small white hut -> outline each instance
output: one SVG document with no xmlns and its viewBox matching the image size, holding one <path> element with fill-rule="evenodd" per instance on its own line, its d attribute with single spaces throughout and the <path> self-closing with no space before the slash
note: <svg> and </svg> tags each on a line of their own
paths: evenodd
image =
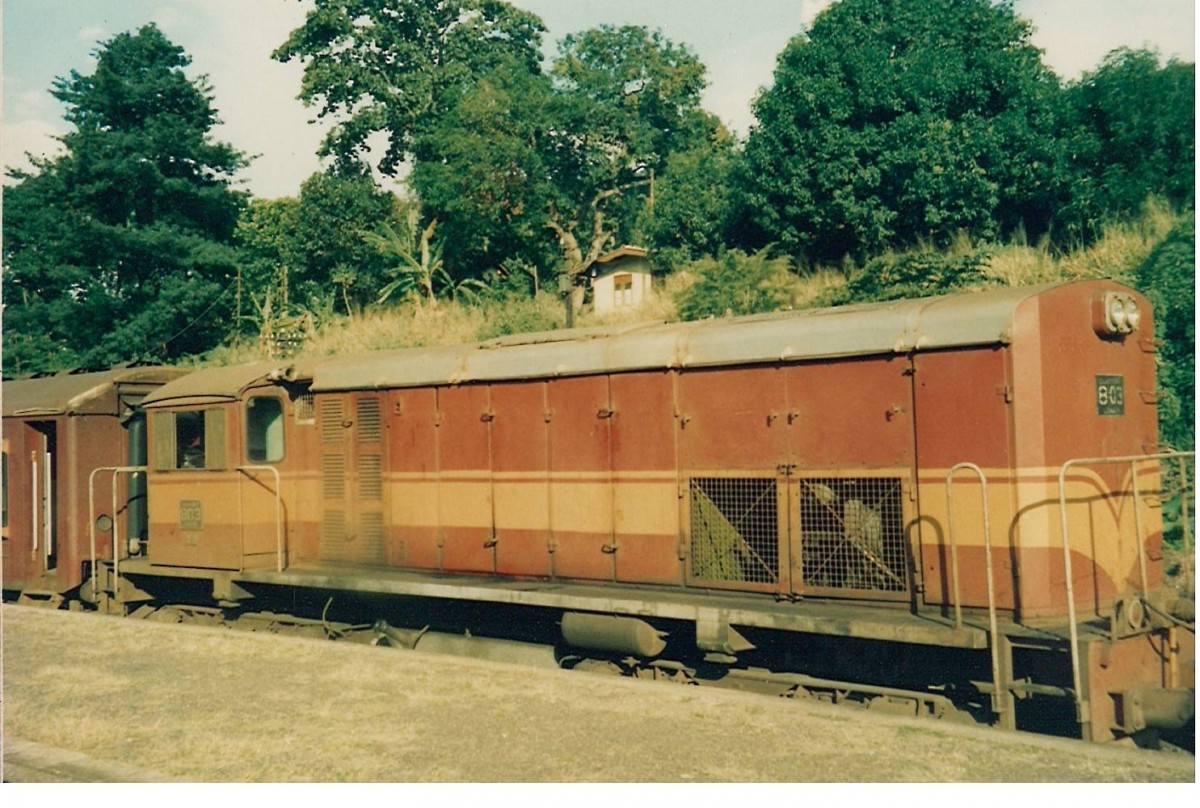
<svg viewBox="0 0 1200 808">
<path fill-rule="evenodd" d="M 599 257 L 591 266 L 591 279 L 594 312 L 600 313 L 627 308 L 636 308 L 653 295 L 651 266 L 647 258 L 647 250 L 639 247 L 624 245 Z"/>
</svg>

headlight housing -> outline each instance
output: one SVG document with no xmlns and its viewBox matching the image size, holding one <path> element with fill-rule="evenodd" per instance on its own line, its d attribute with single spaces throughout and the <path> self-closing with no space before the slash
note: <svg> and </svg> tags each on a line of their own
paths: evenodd
<svg viewBox="0 0 1200 808">
<path fill-rule="evenodd" d="M 1093 310 L 1094 315 L 1093 319 L 1096 332 L 1102 337 L 1117 337 L 1133 333 L 1140 327 L 1142 313 L 1137 299 L 1131 294 L 1119 292 L 1108 292 L 1097 296 Z"/>
</svg>

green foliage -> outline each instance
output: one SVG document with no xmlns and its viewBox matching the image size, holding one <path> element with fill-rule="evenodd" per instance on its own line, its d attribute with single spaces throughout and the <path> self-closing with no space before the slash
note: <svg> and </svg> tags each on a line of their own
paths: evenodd
<svg viewBox="0 0 1200 808">
<path fill-rule="evenodd" d="M 1015 16 L 1010 3 L 985 0 L 932 0 L 913 4 L 888 0 L 841 0 L 820 13 L 809 31 L 794 38 L 779 57 L 772 86 L 757 98 L 754 107 L 759 123 L 745 146 L 744 199 L 762 241 L 777 242 L 782 250 L 814 260 L 840 260 L 844 254 L 862 258 L 888 247 L 926 242 L 945 245 L 960 231 L 991 238 L 1024 223 L 1032 235 L 1044 230 L 1064 188 L 1061 151 L 1055 139 L 1057 81 L 1030 42 L 1030 24 Z"/>
<path fill-rule="evenodd" d="M 555 330 L 564 327 L 564 313 L 562 303 L 555 297 L 546 292 L 531 298 L 520 294 L 511 294 L 499 301 L 492 301 L 482 309 L 484 320 L 475 338 L 481 341 L 507 335 Z"/>
<path fill-rule="evenodd" d="M 53 94 L 67 106 L 66 118 L 75 128 L 61 138 L 66 153 L 52 159 L 36 161 L 34 172 L 12 172 L 18 184 L 4 188 L 5 371 L 16 372 L 57 369 L 66 365 L 101 366 L 132 359 L 166 360 L 203 351 L 218 343 L 228 330 L 237 257 L 231 242 L 245 196 L 231 189 L 232 175 L 246 164 L 246 157 L 228 145 L 209 139 L 217 118 L 206 83 L 185 76 L 191 59 L 150 23 L 134 33 L 121 33 L 97 47 L 95 73 L 55 79 Z"/>
<path fill-rule="evenodd" d="M 729 315 L 755 314 L 783 309 L 790 305 L 794 278 L 788 270 L 786 259 L 770 259 L 764 251 L 749 255 L 737 250 L 732 250 L 719 257 L 701 259 L 685 267 L 685 271 L 698 276 L 695 282 L 676 297 L 680 319 L 692 320 Z"/>
<path fill-rule="evenodd" d="M 376 185 L 368 170 L 360 166 L 356 169 L 343 168 L 314 174 L 302 183 L 299 196 L 294 249 L 302 259 L 292 276 L 291 283 L 298 299 L 305 300 L 328 293 L 331 281 L 339 287 L 338 293 L 346 306 L 352 308 L 374 303 L 387 280 L 386 260 L 365 237 L 388 221 L 393 212 L 394 198 Z"/>
<path fill-rule="evenodd" d="M 1159 388 L 1164 393 L 1159 406 L 1160 433 L 1162 440 L 1179 450 L 1190 451 L 1195 449 L 1195 281 L 1196 275 L 1195 252 L 1195 217 L 1193 212 L 1171 231 L 1139 267 L 1136 273 L 1136 284 L 1155 307 L 1155 337 L 1163 342 L 1158 355 Z"/>
<path fill-rule="evenodd" d="M 871 260 L 842 287 L 826 297 L 825 304 L 832 305 L 925 297 L 945 294 L 987 283 L 989 279 L 984 270 L 990 257 L 982 250 L 962 255 L 923 249 L 899 254 L 888 254 Z"/>
<path fill-rule="evenodd" d="M 1171 60 L 1161 68 L 1157 52 L 1122 48 L 1107 55 L 1098 68 L 1066 88 L 1066 99 L 1069 118 L 1063 136 L 1069 147 L 1074 175 L 1071 198 L 1058 218 L 1067 235 L 1088 240 L 1097 237 L 1105 220 L 1136 214 L 1149 196 L 1163 198 L 1171 204 L 1191 206 L 1194 200 L 1195 138 L 1195 96 L 1194 65 Z"/>
<path fill-rule="evenodd" d="M 305 67 L 300 99 L 318 107 L 318 115 L 339 121 L 322 144 L 321 153 L 353 166 L 368 152 L 367 139 L 376 132 L 387 134 L 388 146 L 379 167 L 386 175 L 394 175 L 404 160 L 413 155 L 416 138 L 426 127 L 438 121 L 460 91 L 500 65 L 523 64 L 528 72 L 535 72 L 540 61 L 542 23 L 536 16 L 496 0 L 401 0 L 387 3 L 376 0 L 317 0 L 304 21 L 272 55 L 281 62 L 299 60 Z"/>
<path fill-rule="evenodd" d="M 674 269 L 705 255 L 716 255 L 725 245 L 734 213 L 730 188 L 736 160 L 732 139 L 723 135 L 710 141 L 684 151 L 673 153 L 668 157 L 664 171 L 657 177 L 653 205 L 645 206 L 640 227 L 657 265 L 669 269 Z"/>
</svg>

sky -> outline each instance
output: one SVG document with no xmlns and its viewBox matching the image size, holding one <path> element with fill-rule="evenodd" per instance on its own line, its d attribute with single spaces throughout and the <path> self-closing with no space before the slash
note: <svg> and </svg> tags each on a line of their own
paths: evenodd
<svg viewBox="0 0 1200 808">
<path fill-rule="evenodd" d="M 241 175 L 242 187 L 263 198 L 296 195 L 303 180 L 321 167 L 315 153 L 327 126 L 297 100 L 302 70 L 300 63 L 280 64 L 269 55 L 301 23 L 313 0 L 1 0 L 3 32 L 2 82 L 3 110 L 0 152 L 5 167 L 28 167 L 24 154 L 52 155 L 59 145 L 53 138 L 66 132 L 62 106 L 48 93 L 54 79 L 75 70 L 86 75 L 94 69 L 93 53 L 99 42 L 152 21 L 193 58 L 190 76 L 207 75 L 222 122 L 212 136 L 256 157 Z M 604 23 L 644 25 L 672 41 L 689 45 L 707 67 L 709 82 L 702 104 L 743 138 L 754 122 L 750 104 L 759 89 L 770 85 L 777 55 L 831 0 L 509 0 L 541 17 L 549 30 L 544 39 L 547 55 L 553 55 L 562 36 Z M 1163 57 L 1195 62 L 1195 0 L 1016 0 L 1016 11 L 1034 24 L 1033 43 L 1044 51 L 1043 60 L 1068 81 L 1096 67 L 1106 53 L 1120 46 L 1157 48 Z"/>
</svg>

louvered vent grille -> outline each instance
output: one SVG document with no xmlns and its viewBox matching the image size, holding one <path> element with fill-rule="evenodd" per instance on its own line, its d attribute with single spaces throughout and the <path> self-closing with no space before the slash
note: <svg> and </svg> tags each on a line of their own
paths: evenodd
<svg viewBox="0 0 1200 808">
<path fill-rule="evenodd" d="M 378 563 L 382 564 L 384 560 L 383 515 L 377 512 L 364 512 L 359 514 L 359 539 L 361 543 L 358 549 L 361 554 L 356 560 L 365 563 Z"/>
<path fill-rule="evenodd" d="M 340 454 L 323 454 L 322 459 L 322 490 L 323 498 L 327 500 L 343 500 L 346 495 L 346 480 L 345 457 Z"/>
<path fill-rule="evenodd" d="M 371 455 L 365 454 L 360 456 L 358 465 L 359 477 L 359 496 L 362 501 L 382 501 L 382 459 L 380 455 Z"/>
<path fill-rule="evenodd" d="M 376 398 L 359 398 L 357 404 L 358 442 L 363 443 L 372 443 L 379 442 L 382 437 L 382 426 L 380 400 Z"/>
<path fill-rule="evenodd" d="M 342 401 L 338 398 L 328 398 L 321 401 L 320 414 L 320 428 L 322 441 L 327 443 L 340 441 L 342 436 L 344 413 Z"/>
<path fill-rule="evenodd" d="M 349 550 L 347 545 L 346 524 L 346 514 L 342 511 L 329 510 L 325 512 L 321 527 L 320 538 L 320 554 L 322 560 L 331 561 L 344 561 L 349 560 Z"/>
</svg>

